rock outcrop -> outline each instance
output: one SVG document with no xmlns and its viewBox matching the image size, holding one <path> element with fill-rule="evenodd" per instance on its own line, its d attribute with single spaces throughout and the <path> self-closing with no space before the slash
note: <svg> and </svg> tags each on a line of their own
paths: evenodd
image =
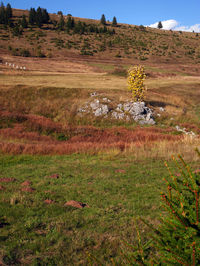
<svg viewBox="0 0 200 266">
<path fill-rule="evenodd" d="M 146 124 L 151 125 L 155 124 L 155 122 L 153 116 L 153 111 L 149 108 L 146 106 L 144 102 L 133 102 L 131 101 L 121 102 L 115 105 L 114 104 L 111 100 L 105 97 L 101 98 L 99 97 L 97 93 L 92 93 L 91 96 L 92 97 L 91 101 L 88 101 L 85 105 L 78 109 L 78 113 L 81 115 L 88 114 L 92 114 L 96 117 L 100 117 L 101 116 L 105 118 L 106 118 L 110 117 L 111 119 L 129 121 L 133 121 L 137 122 L 142 125 Z"/>
</svg>

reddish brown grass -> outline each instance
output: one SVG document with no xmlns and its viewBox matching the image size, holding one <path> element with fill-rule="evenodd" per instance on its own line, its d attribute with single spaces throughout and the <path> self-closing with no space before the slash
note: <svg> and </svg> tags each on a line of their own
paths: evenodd
<svg viewBox="0 0 200 266">
<path fill-rule="evenodd" d="M 13 127 L 0 129 L 0 134 L 1 138 L 0 145 L 0 149 L 1 153 L 16 154 L 66 154 L 88 152 L 96 153 L 103 150 L 117 149 L 121 151 L 127 150 L 131 146 L 139 147 L 143 145 L 149 145 L 155 142 L 164 141 L 177 141 L 181 139 L 181 136 L 177 136 L 170 134 L 173 129 L 162 129 L 153 127 L 145 128 L 137 127 L 132 129 L 128 129 L 124 127 L 116 127 L 104 129 L 101 129 L 90 126 L 79 126 L 75 127 L 69 126 L 64 126 L 49 119 L 41 116 L 20 114 L 5 112 L 0 112 L 0 117 L 6 119 L 11 119 L 13 121 Z M 55 136 L 59 133 L 65 134 L 68 140 L 64 141 L 58 141 Z"/>
</svg>

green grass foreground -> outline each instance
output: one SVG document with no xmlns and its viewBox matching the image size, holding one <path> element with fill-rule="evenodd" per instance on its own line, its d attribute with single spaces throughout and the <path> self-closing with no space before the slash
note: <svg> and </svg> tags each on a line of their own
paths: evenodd
<svg viewBox="0 0 200 266">
<path fill-rule="evenodd" d="M 0 247 L 0 260 L 7 265 L 32 263 L 30 265 L 75 265 L 86 264 L 88 259 L 88 252 L 92 254 L 105 263 L 109 263 L 112 257 L 120 263 L 120 253 L 122 240 L 132 243 L 137 241 L 134 228 L 134 217 L 140 216 L 153 222 L 159 217 L 160 197 L 160 192 L 164 187 L 163 177 L 167 175 L 167 170 L 162 161 L 156 160 L 152 161 L 134 161 L 132 157 L 106 155 L 90 156 L 76 154 L 68 156 L 0 156 L 0 178 L 11 177 L 17 179 L 13 182 L 0 184 L 4 188 L 0 192 Z M 89 204 L 89 208 L 78 209 L 64 205 L 69 199 Z M 27 180 L 32 181 L 31 187 L 36 189 L 32 192 L 22 191 L 22 183 Z M 58 179 L 48 178 L 53 174 L 60 174 Z M 54 202 L 50 204 L 45 203 L 45 199 L 50 199 Z"/>
</svg>

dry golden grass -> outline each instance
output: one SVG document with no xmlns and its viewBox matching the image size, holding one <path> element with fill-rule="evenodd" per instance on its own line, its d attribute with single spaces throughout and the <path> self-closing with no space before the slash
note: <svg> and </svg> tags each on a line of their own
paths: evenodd
<svg viewBox="0 0 200 266">
<path fill-rule="evenodd" d="M 22 73 L 14 73 L 10 72 L 0 76 L 0 102 L 1 110 L 15 113 L 38 115 L 42 116 L 39 123 L 35 120 L 25 126 L 24 131 L 30 131 L 28 134 L 22 131 L 1 129 L 1 150 L 6 153 L 57 154 L 63 154 L 76 152 L 89 153 L 95 153 L 117 154 L 122 152 L 128 155 L 129 153 L 134 154 L 136 159 L 143 158 L 168 158 L 173 154 L 178 152 L 185 153 L 188 157 L 193 156 L 193 151 L 196 146 L 199 146 L 199 138 L 190 139 L 172 135 L 171 131 L 164 139 L 161 132 L 158 136 L 149 134 L 147 129 L 137 133 L 136 140 L 129 140 L 128 136 L 116 138 L 115 133 L 109 135 L 97 133 L 96 129 L 86 134 L 92 135 L 89 139 L 76 133 L 69 141 L 60 143 L 56 138 L 56 134 L 63 132 L 63 126 L 79 123 L 83 125 L 96 123 L 92 117 L 87 117 L 87 121 L 76 120 L 76 112 L 77 108 L 86 102 L 90 96 L 90 93 L 96 91 L 102 96 L 110 98 L 113 103 L 132 99 L 130 93 L 127 89 L 127 79 L 123 77 L 101 73 L 54 73 L 34 72 L 29 71 Z M 189 129 L 199 133 L 198 128 L 199 118 L 195 117 L 194 106 L 199 104 L 200 90 L 200 77 L 178 76 L 171 77 L 165 76 L 157 78 L 147 78 L 146 83 L 148 88 L 146 100 L 147 104 L 158 113 L 160 107 L 164 107 L 165 111 L 156 123 L 159 125 L 173 126 L 177 124 L 186 123 Z M 41 129 L 45 125 L 45 132 L 50 130 L 51 137 L 45 137 L 40 135 L 44 133 Z M 60 126 L 52 124 L 55 122 L 61 122 Z M 169 119 L 174 117 L 174 123 Z M 100 125 L 105 128 L 106 124 Z M 47 121 L 45 117 L 51 119 Z"/>
<path fill-rule="evenodd" d="M 27 72 L 22 74 L 5 74 L 0 76 L 0 106 L 5 110 L 23 112 L 29 112 L 53 118 L 56 121 L 67 121 L 69 116 L 73 119 L 76 107 L 83 105 L 88 99 L 90 93 L 95 91 L 106 97 L 110 97 L 113 103 L 132 99 L 130 93 L 127 89 L 127 78 L 99 73 L 90 73 L 86 74 L 82 73 L 54 74 L 35 74 Z M 172 78 L 166 77 L 158 78 L 147 78 L 146 83 L 148 89 L 146 98 L 146 102 L 157 112 L 159 112 L 159 107 L 164 107 L 166 111 L 165 113 L 166 119 L 173 117 L 182 122 L 188 122 L 192 118 L 191 122 L 197 122 L 194 112 L 195 105 L 198 106 L 200 99 L 200 77 L 193 77 L 195 78 L 188 77 L 177 76 Z"/>
<path fill-rule="evenodd" d="M 28 74 L 25 73 L 20 75 L 0 75 L 0 84 L 8 86 L 19 85 L 31 86 L 44 87 L 70 88 L 75 88 L 100 89 L 116 89 L 114 90 L 121 89 L 126 89 L 126 81 L 124 78 L 112 76 L 107 76 L 106 74 L 96 73 L 85 73 L 87 74 L 82 73 L 76 74 L 72 73 L 68 74 L 33 74 L 35 73 Z"/>
<path fill-rule="evenodd" d="M 198 161 L 199 159 L 196 152 L 195 151 L 196 148 L 200 149 L 200 138 L 198 137 L 192 137 L 187 135 L 177 141 L 166 141 L 168 140 L 156 142 L 152 144 L 149 145 L 148 142 L 146 145 L 142 145 L 138 147 L 134 144 L 129 147 L 126 151 L 126 154 L 134 154 L 135 158 L 140 160 L 144 158 L 161 159 L 159 158 L 166 160 L 170 159 L 172 155 L 179 154 L 184 154 L 184 158 L 189 161 Z"/>
</svg>

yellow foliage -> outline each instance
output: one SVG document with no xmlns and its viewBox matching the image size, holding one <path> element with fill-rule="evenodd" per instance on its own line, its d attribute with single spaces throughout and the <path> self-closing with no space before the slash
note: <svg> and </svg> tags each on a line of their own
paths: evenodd
<svg viewBox="0 0 200 266">
<path fill-rule="evenodd" d="M 144 69 L 144 67 L 140 66 L 136 66 L 131 68 L 128 70 L 128 89 L 132 92 L 132 96 L 135 102 L 136 101 L 140 101 L 140 102 L 144 100 L 147 89 L 144 84 L 144 81 L 146 77 Z"/>
</svg>

